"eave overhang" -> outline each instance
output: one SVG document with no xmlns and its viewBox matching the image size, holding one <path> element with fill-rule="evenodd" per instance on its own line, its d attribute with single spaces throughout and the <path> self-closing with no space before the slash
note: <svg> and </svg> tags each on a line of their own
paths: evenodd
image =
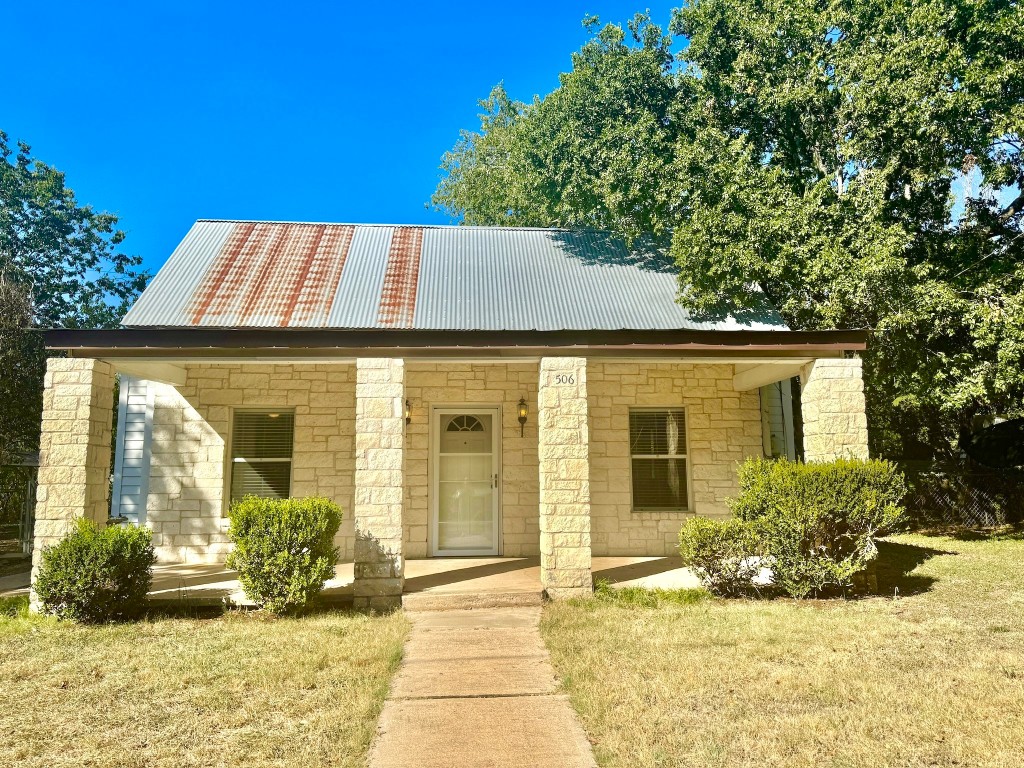
<svg viewBox="0 0 1024 768">
<path fill-rule="evenodd" d="M 60 329 L 45 331 L 44 338 L 47 349 L 63 350 L 73 357 L 143 357 L 149 359 L 257 358 L 394 357 L 447 358 L 555 356 L 559 355 L 651 357 L 834 357 L 867 349 L 867 331 L 855 330 L 811 331 L 722 330 L 718 331 L 676 330 L 517 331 L 385 329 L 337 329 L 169 328 L 163 327 L 98 330 Z"/>
</svg>

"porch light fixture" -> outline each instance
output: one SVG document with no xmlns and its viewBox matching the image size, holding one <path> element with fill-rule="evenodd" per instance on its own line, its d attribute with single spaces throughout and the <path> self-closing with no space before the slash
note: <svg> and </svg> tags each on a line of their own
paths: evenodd
<svg viewBox="0 0 1024 768">
<path fill-rule="evenodd" d="M 405 401 L 405 421 L 408 426 L 411 422 L 411 404 L 408 398 Z"/>
<path fill-rule="evenodd" d="M 527 419 L 528 411 L 528 406 L 525 398 L 521 398 L 518 403 L 518 418 L 521 428 L 521 437 L 524 436 L 524 430 Z"/>
</svg>

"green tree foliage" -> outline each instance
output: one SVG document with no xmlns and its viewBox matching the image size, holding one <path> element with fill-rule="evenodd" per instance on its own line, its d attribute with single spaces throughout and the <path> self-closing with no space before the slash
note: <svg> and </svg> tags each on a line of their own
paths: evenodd
<svg viewBox="0 0 1024 768">
<path fill-rule="evenodd" d="M 486 102 L 481 131 L 464 134 L 441 164 L 445 173 L 433 202 L 465 223 L 587 226 L 610 230 L 631 241 L 646 234 L 664 242 L 681 269 L 681 303 L 704 316 L 742 315 L 769 300 L 794 328 L 866 328 L 874 332 L 866 363 L 873 449 L 881 454 L 948 453 L 976 414 L 1021 414 L 1024 407 L 1024 156 L 1024 12 L 1017 3 L 1000 0 L 858 0 L 845 2 L 696 0 L 675 13 L 669 37 L 645 15 L 635 16 L 626 29 L 607 24 L 578 52 L 556 91 L 529 104 L 513 102 L 499 85 Z"/>
<path fill-rule="evenodd" d="M 35 449 L 38 438 L 45 353 L 38 330 L 51 327 L 98 328 L 115 326 L 143 287 L 148 276 L 137 269 L 142 259 L 118 251 L 125 234 L 116 229 L 117 217 L 79 204 L 73 191 L 66 186 L 64 174 L 31 156 L 29 146 L 21 142 L 12 150 L 7 134 L 0 130 L 0 410 L 0 463 L 10 455 Z"/>
</svg>

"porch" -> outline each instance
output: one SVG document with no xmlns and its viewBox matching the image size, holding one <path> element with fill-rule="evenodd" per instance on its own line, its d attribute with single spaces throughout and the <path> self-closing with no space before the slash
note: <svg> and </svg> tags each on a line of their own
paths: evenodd
<svg viewBox="0 0 1024 768">
<path fill-rule="evenodd" d="M 191 329 L 163 340 L 162 331 L 58 332 L 47 338 L 51 347 L 71 349 L 72 358 L 50 360 L 45 397 L 35 551 L 61 537 L 75 517 L 106 520 L 112 392 L 116 373 L 132 377 L 123 391 L 114 482 L 116 512 L 152 529 L 160 561 L 184 563 L 159 572 L 157 592 L 232 593 L 231 576 L 218 567 L 229 550 L 226 513 L 231 500 L 264 485 L 276 496 L 327 496 L 345 510 L 337 543 L 346 564 L 328 587 L 328 594 L 350 595 L 357 608 L 392 608 L 411 595 L 488 591 L 541 592 L 553 598 L 587 595 L 603 571 L 623 570 L 645 579 L 675 568 L 640 565 L 673 554 L 679 528 L 688 514 L 723 515 L 736 488 L 735 466 L 745 458 L 773 451 L 760 388 L 801 375 L 804 454 L 809 460 L 867 453 L 860 360 L 850 354 L 864 346 L 859 336 L 778 331 L 635 333 L 615 335 L 490 334 L 463 348 L 441 347 L 437 336 L 389 330 L 388 340 L 406 339 L 395 348 L 366 348 L 363 336 L 262 332 L 255 336 Z"/>
<path fill-rule="evenodd" d="M 474 607 L 538 602 L 542 595 L 539 557 L 443 558 L 411 559 L 406 562 L 403 604 L 407 607 L 428 607 L 432 604 L 448 601 Z M 241 606 L 249 605 L 234 572 L 216 564 L 168 564 L 155 567 L 151 599 L 162 601 L 180 601 L 192 604 L 228 603 Z M 604 580 L 614 587 L 637 586 L 654 589 L 697 588 L 700 582 L 689 570 L 682 567 L 678 557 L 624 557 L 593 557 L 592 562 L 594 584 Z M 351 605 L 353 597 L 353 563 L 342 563 L 335 567 L 335 577 L 326 583 L 323 595 L 326 602 L 341 605 Z"/>
<path fill-rule="evenodd" d="M 432 558 L 407 560 L 402 604 L 412 606 L 436 599 L 462 601 L 478 606 L 538 601 L 541 597 L 540 557 L 498 557 L 494 558 Z M 164 563 L 155 565 L 150 600 L 162 602 L 180 602 L 196 605 L 229 604 L 239 606 L 251 605 L 243 593 L 235 572 L 218 563 Z M 614 587 L 638 586 L 655 589 L 697 588 L 700 581 L 673 556 L 598 556 L 592 558 L 593 582 L 606 581 Z M 326 583 L 323 595 L 326 602 L 341 606 L 352 605 L 354 568 L 351 562 L 336 565 L 334 578 Z M 27 594 L 29 590 L 29 575 L 28 571 L 0 578 L 0 598 Z"/>
</svg>

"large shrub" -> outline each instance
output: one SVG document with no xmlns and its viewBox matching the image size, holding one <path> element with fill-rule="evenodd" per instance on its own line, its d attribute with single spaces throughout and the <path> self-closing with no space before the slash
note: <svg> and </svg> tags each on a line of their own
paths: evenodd
<svg viewBox="0 0 1024 768">
<path fill-rule="evenodd" d="M 758 542 L 758 549 L 772 569 L 775 584 L 789 595 L 799 598 L 841 590 L 851 585 L 855 575 L 863 571 L 878 553 L 874 541 L 878 534 L 900 525 L 904 515 L 901 501 L 906 492 L 904 479 L 893 464 L 884 461 L 847 459 L 807 464 L 783 460 L 751 459 L 739 468 L 740 495 L 730 503 L 738 519 L 749 525 Z"/>
<path fill-rule="evenodd" d="M 147 529 L 131 525 L 100 527 L 90 521 L 82 520 L 74 531 L 58 543 L 43 550 L 40 568 L 35 581 L 35 591 L 44 611 L 62 618 L 92 623 L 135 618 L 144 610 L 152 579 L 151 569 L 155 561 L 151 532 Z"/>
<path fill-rule="evenodd" d="M 679 551 L 684 566 L 691 568 L 709 591 L 726 596 L 735 596 L 749 592 L 753 587 L 753 580 L 761 568 L 751 528 L 748 524 L 735 518 L 724 520 L 695 517 L 688 520 L 681 529 Z"/>
<path fill-rule="evenodd" d="M 324 582 L 333 577 L 338 551 L 333 542 L 341 521 L 341 509 L 327 498 L 308 498 L 275 500 L 248 496 L 231 505 L 229 535 L 235 547 L 227 559 L 228 566 L 237 570 L 242 587 L 248 597 L 273 613 L 293 612 L 304 608 L 322 590 Z"/>
</svg>

